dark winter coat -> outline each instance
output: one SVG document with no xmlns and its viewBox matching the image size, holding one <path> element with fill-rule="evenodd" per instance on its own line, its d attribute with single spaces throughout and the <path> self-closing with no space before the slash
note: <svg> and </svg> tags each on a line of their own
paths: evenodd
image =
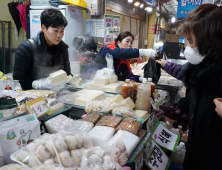
<svg viewBox="0 0 222 170">
<path fill-rule="evenodd" d="M 31 38 L 34 40 L 37 47 L 37 53 L 33 54 L 33 51 L 31 43 L 27 40 L 20 44 L 16 51 L 15 57 L 15 61 L 13 75 L 13 79 L 15 80 L 19 80 L 23 90 L 27 90 L 32 89 L 32 82 L 37 79 L 36 73 L 37 71 L 33 64 L 34 64 L 33 56 L 37 56 L 39 61 L 38 61 L 40 66 L 41 65 L 47 67 L 55 67 L 62 64 L 63 66 L 63 70 L 66 71 L 67 75 L 70 75 L 71 73 L 69 58 L 68 51 L 68 45 L 66 45 L 62 40 L 58 45 L 54 45 L 50 47 L 47 45 L 44 37 L 44 33 L 40 31 L 37 36 L 38 37 Z M 46 78 L 50 73 L 45 73 L 47 76 L 41 77 L 39 78 Z"/>
<path fill-rule="evenodd" d="M 183 65 L 178 64 L 171 62 L 167 62 L 163 68 L 166 72 L 176 78 L 176 79 L 181 80 L 180 72 L 181 72 Z"/>
<path fill-rule="evenodd" d="M 189 135 L 186 150 L 187 148 L 184 164 L 184 170 L 218 170 L 222 169 L 222 163 L 221 159 L 222 147 L 221 140 L 222 142 L 222 120 L 220 116 L 216 113 L 215 108 L 215 104 L 213 103 L 213 99 L 222 97 L 221 83 L 222 77 L 222 59 L 219 61 L 213 62 L 213 61 L 206 63 L 201 63 L 197 65 L 193 65 L 189 63 L 185 64 L 181 72 L 181 77 L 186 87 L 190 87 L 192 89 L 189 98 L 182 98 L 177 104 L 180 109 L 182 114 L 186 113 L 189 114 Z"/>
</svg>

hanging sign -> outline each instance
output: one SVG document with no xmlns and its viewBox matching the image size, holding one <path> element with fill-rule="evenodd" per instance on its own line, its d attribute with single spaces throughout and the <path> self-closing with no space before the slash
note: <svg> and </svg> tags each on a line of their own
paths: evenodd
<svg viewBox="0 0 222 170">
<path fill-rule="evenodd" d="M 105 46 L 106 45 L 111 43 L 113 40 L 113 35 L 112 31 L 108 31 L 105 33 L 104 42 Z"/>
<path fill-rule="evenodd" d="M 175 152 L 177 146 L 180 138 L 180 136 L 174 133 L 169 130 L 158 121 L 157 121 L 156 125 L 155 125 L 153 134 L 152 135 L 153 140 L 156 142 L 161 146 L 165 148 L 174 152 Z"/>
<path fill-rule="evenodd" d="M 178 5 L 177 14 L 177 18 L 186 18 L 190 12 L 191 11 L 195 8 L 202 4 L 202 0 L 178 0 Z"/>
<path fill-rule="evenodd" d="M 120 16 L 115 16 L 114 14 L 113 19 L 113 31 L 120 31 Z"/>
<path fill-rule="evenodd" d="M 150 169 L 155 170 L 167 170 L 169 166 L 170 162 L 170 160 L 160 147 L 154 142 L 154 140 L 151 141 L 153 149 L 152 152 L 152 154 L 148 162 L 145 162 Z"/>
<path fill-rule="evenodd" d="M 112 28 L 112 24 L 113 16 L 111 15 L 105 15 L 104 19 L 105 17 L 105 29 L 110 28 Z"/>
</svg>

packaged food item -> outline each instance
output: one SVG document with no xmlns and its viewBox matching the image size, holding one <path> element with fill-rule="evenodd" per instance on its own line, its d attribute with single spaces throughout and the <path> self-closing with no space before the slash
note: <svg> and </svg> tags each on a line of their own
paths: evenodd
<svg viewBox="0 0 222 170">
<path fill-rule="evenodd" d="M 93 113 L 101 113 L 101 111 L 104 107 L 105 105 L 109 105 L 111 102 L 108 100 L 90 100 L 92 101 L 87 101 L 85 108 L 86 113 L 90 114 Z"/>
<path fill-rule="evenodd" d="M 81 168 L 81 170 L 112 170 L 122 170 L 122 168 L 118 163 L 114 162 L 110 156 L 104 153 L 106 152 L 102 149 L 103 148 L 98 147 L 94 147 L 84 151 L 82 159 Z"/>
<path fill-rule="evenodd" d="M 109 143 L 115 143 L 113 142 L 119 140 L 123 141 L 124 145 L 126 146 L 126 150 L 128 154 L 128 156 L 129 158 L 137 146 L 140 140 L 139 137 L 129 132 L 123 130 L 119 130 L 108 142 Z"/>
<path fill-rule="evenodd" d="M 172 163 L 173 162 L 177 164 L 183 165 L 186 151 L 185 147 L 185 143 L 181 142 L 180 141 L 179 147 L 178 145 L 175 152 L 172 152 L 170 159 Z"/>
<path fill-rule="evenodd" d="M 87 133 L 89 132 L 93 129 L 94 125 L 95 124 L 86 121 L 76 120 L 69 126 L 71 127 L 68 127 L 67 131 L 72 133 L 83 132 Z"/>
<path fill-rule="evenodd" d="M 145 77 L 143 80 L 143 83 L 142 84 L 138 86 L 137 97 L 136 104 L 135 102 L 136 107 L 135 105 L 135 110 L 141 110 L 148 111 L 150 106 L 150 103 L 149 98 L 151 94 L 151 88 L 149 84 L 147 84 L 147 81 Z"/>
<path fill-rule="evenodd" d="M 79 166 L 80 168 L 80 164 L 82 157 L 82 155 L 84 150 L 93 146 L 90 138 L 88 134 L 86 133 L 72 133 L 63 131 L 56 134 L 53 134 L 51 137 L 52 142 L 56 152 L 56 157 L 59 164 L 63 169 L 77 169 Z"/>
<path fill-rule="evenodd" d="M 33 170 L 64 170 L 62 168 L 57 165 L 52 165 L 44 164 L 42 165 L 36 166 L 31 169 Z"/>
<path fill-rule="evenodd" d="M 67 106 L 63 103 L 57 103 L 53 104 L 53 105 L 49 107 L 51 111 L 52 112 L 48 115 L 52 115 L 65 109 L 66 107 Z"/>
<path fill-rule="evenodd" d="M 25 170 L 30 168 L 26 167 L 25 167 L 21 165 L 13 163 L 13 164 L 6 165 L 2 167 L 0 167 L 0 170 Z"/>
<path fill-rule="evenodd" d="M 99 114 L 89 114 L 89 115 L 82 119 L 82 121 L 86 121 L 94 124 L 94 125 L 100 120 L 102 116 Z"/>
<path fill-rule="evenodd" d="M 120 117 L 107 116 L 103 116 L 97 123 L 96 126 L 106 126 L 114 128 L 116 128 L 122 120 L 122 118 Z"/>
<path fill-rule="evenodd" d="M 143 129 L 142 128 L 139 132 L 138 136 L 140 139 L 140 143 L 147 134 L 147 131 Z"/>
<path fill-rule="evenodd" d="M 134 110 L 134 111 L 136 115 L 144 120 L 149 116 L 148 111 L 138 110 Z"/>
<path fill-rule="evenodd" d="M 112 140 L 111 140 L 107 143 L 106 148 L 105 146 L 107 154 L 117 163 L 122 166 L 125 166 L 123 165 L 127 164 L 128 160 L 128 153 L 126 149 L 126 147 L 124 143 L 121 138 L 116 138 Z"/>
<path fill-rule="evenodd" d="M 122 130 L 127 131 L 137 136 L 138 136 L 141 128 L 141 122 L 133 119 L 124 119 L 117 127 L 117 128 L 115 129 L 117 133 L 119 131 L 117 130 Z"/>
<path fill-rule="evenodd" d="M 121 94 L 125 100 L 128 96 L 129 97 L 133 100 L 134 100 L 134 87 L 131 83 L 130 85 L 130 79 L 126 79 L 126 83 L 121 86 Z"/>
<path fill-rule="evenodd" d="M 0 83 L 0 90 L 22 90 L 22 88 L 18 80 L 1 80 Z"/>
<path fill-rule="evenodd" d="M 47 121 L 45 123 L 47 129 L 50 134 L 56 133 L 60 131 L 66 131 L 71 125 L 71 124 L 75 121 L 69 118 L 64 115 L 61 114 L 57 116 L 51 119 L 50 119 Z"/>
<path fill-rule="evenodd" d="M 135 106 L 134 102 L 133 101 L 129 96 L 128 98 L 127 98 L 123 101 L 121 103 L 122 105 L 127 107 L 133 110 Z"/>
<path fill-rule="evenodd" d="M 90 137 L 93 144 L 93 146 L 104 146 L 113 136 L 115 131 L 114 128 L 102 126 L 96 126 L 88 133 Z"/>
<path fill-rule="evenodd" d="M 113 108 L 112 113 L 112 115 L 116 116 L 120 116 L 126 118 L 137 118 L 138 117 L 134 112 L 133 110 L 127 107 L 123 106 L 121 106 Z"/>
</svg>

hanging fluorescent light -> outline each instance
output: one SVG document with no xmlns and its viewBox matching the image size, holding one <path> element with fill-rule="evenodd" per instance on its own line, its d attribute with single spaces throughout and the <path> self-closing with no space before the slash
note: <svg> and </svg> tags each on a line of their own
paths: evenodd
<svg viewBox="0 0 222 170">
<path fill-rule="evenodd" d="M 152 8 L 150 7 L 146 7 L 145 10 L 149 12 L 152 12 Z"/>
<path fill-rule="evenodd" d="M 129 3 L 132 3 L 134 1 L 132 0 L 128 0 Z"/>
<path fill-rule="evenodd" d="M 171 22 L 174 23 L 176 19 L 175 17 L 172 17 Z"/>
<path fill-rule="evenodd" d="M 141 3 L 140 8 L 143 8 L 144 6 L 144 4 L 142 4 Z"/>
<path fill-rule="evenodd" d="M 134 4 L 135 6 L 139 6 L 140 4 L 139 0 L 138 2 L 137 0 Z"/>
</svg>

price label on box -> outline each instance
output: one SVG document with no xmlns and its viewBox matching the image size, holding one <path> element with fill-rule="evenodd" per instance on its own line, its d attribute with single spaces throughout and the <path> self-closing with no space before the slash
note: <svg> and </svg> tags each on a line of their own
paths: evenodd
<svg viewBox="0 0 222 170">
<path fill-rule="evenodd" d="M 135 160 L 135 170 L 141 170 L 143 166 L 143 149 L 141 149 L 140 152 Z"/>
<path fill-rule="evenodd" d="M 47 117 L 50 112 L 51 114 L 51 111 L 42 97 L 35 99 L 28 102 L 27 103 L 28 108 L 31 113 L 36 115 L 37 118 L 40 119 Z"/>
</svg>

